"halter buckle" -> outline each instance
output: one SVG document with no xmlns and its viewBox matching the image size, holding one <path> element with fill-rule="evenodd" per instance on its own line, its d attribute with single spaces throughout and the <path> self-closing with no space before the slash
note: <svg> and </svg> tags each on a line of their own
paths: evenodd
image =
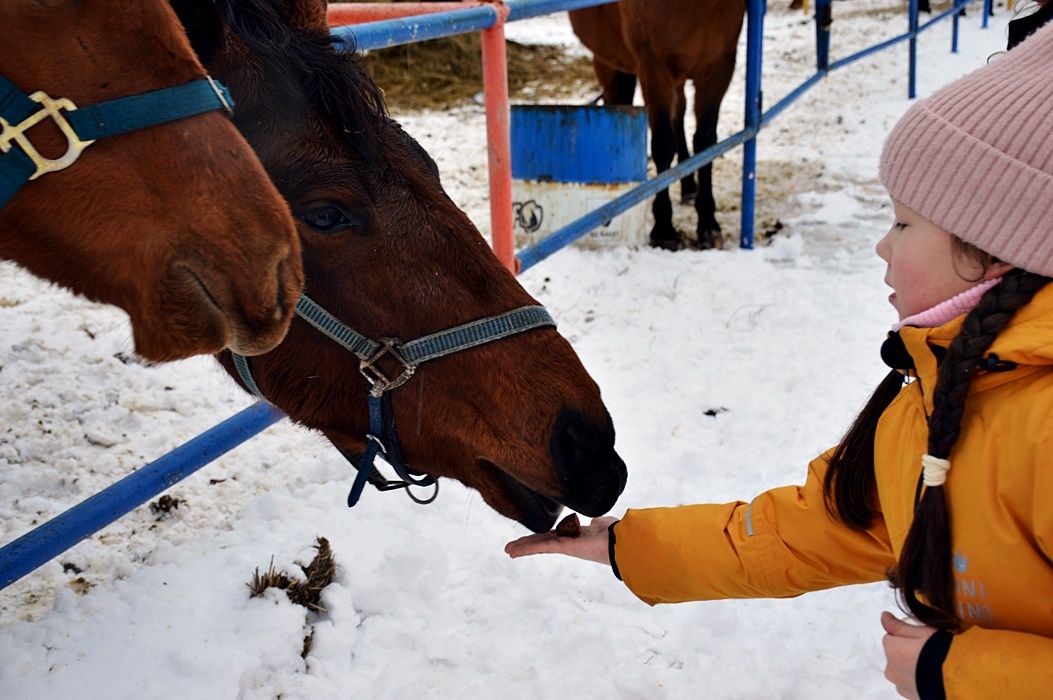
<svg viewBox="0 0 1053 700">
<path fill-rule="evenodd" d="M 380 341 L 381 345 L 370 357 L 360 360 L 360 371 L 371 386 L 370 394 L 375 397 L 379 397 L 387 391 L 397 388 L 409 380 L 416 370 L 416 366 L 409 363 L 403 358 L 399 350 L 401 345 L 397 338 L 385 338 Z M 384 356 L 389 356 L 403 367 L 398 377 L 389 378 L 377 364 Z"/>
<path fill-rule="evenodd" d="M 206 75 L 206 80 L 222 105 L 228 116 L 233 116 L 234 112 L 233 105 L 231 105 L 224 93 L 224 92 L 216 82 L 210 75 Z"/>
<path fill-rule="evenodd" d="M 36 169 L 29 179 L 33 180 L 46 173 L 62 170 L 73 164 L 81 154 L 95 140 L 81 140 L 61 110 L 74 111 L 78 108 L 72 101 L 66 98 L 53 99 L 41 90 L 29 95 L 29 99 L 41 105 L 40 109 L 17 124 L 11 124 L 0 117 L 0 152 L 6 153 L 17 144 L 33 163 Z M 26 131 L 50 116 L 67 140 L 67 152 L 57 159 L 50 159 L 41 155 L 26 136 Z"/>
</svg>

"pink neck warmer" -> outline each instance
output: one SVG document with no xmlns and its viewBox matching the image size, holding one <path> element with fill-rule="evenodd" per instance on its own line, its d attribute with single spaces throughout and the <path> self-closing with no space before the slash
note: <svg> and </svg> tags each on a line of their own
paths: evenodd
<svg viewBox="0 0 1053 700">
<path fill-rule="evenodd" d="M 972 310 L 978 303 L 982 295 L 988 290 L 1000 282 L 1001 276 L 980 283 L 969 289 L 926 310 L 907 317 L 893 324 L 892 330 L 897 331 L 906 326 L 929 328 L 940 326 Z"/>
</svg>

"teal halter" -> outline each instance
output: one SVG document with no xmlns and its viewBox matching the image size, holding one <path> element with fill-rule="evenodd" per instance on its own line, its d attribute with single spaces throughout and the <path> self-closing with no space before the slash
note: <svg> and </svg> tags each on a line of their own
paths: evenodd
<svg viewBox="0 0 1053 700">
<path fill-rule="evenodd" d="M 414 476 L 403 460 L 391 409 L 389 392 L 407 382 L 421 363 L 540 327 L 555 327 L 555 322 L 545 308 L 540 306 L 526 306 L 495 316 L 482 319 L 429 335 L 407 343 L 391 338 L 375 341 L 351 329 L 305 295 L 301 295 L 296 305 L 296 312 L 316 329 L 359 358 L 360 370 L 370 385 L 368 404 L 370 423 L 365 452 L 359 457 L 343 449 L 337 448 L 358 471 L 348 498 L 348 507 L 356 505 L 367 480 L 382 492 L 403 487 L 412 499 L 420 503 L 429 503 L 437 496 L 438 484 L 431 476 Z M 266 399 L 254 379 L 246 357 L 232 352 L 234 365 L 245 387 L 259 398 Z M 386 480 L 373 465 L 379 451 L 402 480 Z M 401 366 L 400 376 L 388 378 L 376 363 L 387 355 Z M 435 492 L 430 498 L 420 499 L 409 490 L 410 486 L 435 486 Z"/>
<path fill-rule="evenodd" d="M 4 207 L 26 182 L 48 173 L 65 169 L 74 163 L 85 149 L 100 138 L 122 134 L 220 109 L 232 113 L 234 102 L 226 88 L 209 77 L 184 84 L 124 97 L 82 108 L 65 98 L 55 99 L 40 91 L 27 95 L 4 77 L 0 76 L 0 197 L 0 208 Z M 48 118 L 52 119 L 67 140 L 67 152 L 58 159 L 43 158 L 25 134 L 31 127 Z"/>
</svg>

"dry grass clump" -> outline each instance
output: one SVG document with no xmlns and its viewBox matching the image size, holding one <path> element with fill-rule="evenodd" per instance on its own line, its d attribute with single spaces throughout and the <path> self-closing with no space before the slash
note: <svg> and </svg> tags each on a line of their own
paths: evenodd
<svg viewBox="0 0 1053 700">
<path fill-rule="evenodd" d="M 250 589 L 250 597 L 261 597 L 265 590 L 272 587 L 285 590 L 290 601 L 317 613 L 326 611 L 320 602 L 321 591 L 333 580 L 335 573 L 335 562 L 329 542 L 325 537 L 318 537 L 315 546 L 317 554 L 309 565 L 302 568 L 305 579 L 292 578 L 283 571 L 275 571 L 273 557 L 266 572 L 262 574 L 257 567 L 250 582 L 246 584 Z"/>
<path fill-rule="evenodd" d="M 157 500 L 149 504 L 149 508 L 157 521 L 163 520 L 170 516 L 174 510 L 178 509 L 182 506 L 187 505 L 187 500 L 165 494 Z"/>
</svg>

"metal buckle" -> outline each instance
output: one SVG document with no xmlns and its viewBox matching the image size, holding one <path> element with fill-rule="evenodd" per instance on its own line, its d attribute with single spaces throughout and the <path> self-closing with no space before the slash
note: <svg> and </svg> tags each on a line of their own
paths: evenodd
<svg viewBox="0 0 1053 700">
<path fill-rule="evenodd" d="M 41 109 L 14 126 L 0 117 L 0 152 L 7 153 L 15 143 L 20 147 L 35 165 L 37 171 L 28 179 L 33 180 L 46 173 L 65 169 L 75 162 L 86 147 L 92 144 L 94 140 L 81 140 L 60 110 L 73 111 L 78 108 L 72 101 L 66 98 L 53 99 L 41 90 L 30 95 L 30 99 L 42 105 Z M 31 143 L 25 134 L 30 128 L 49 117 L 52 119 L 66 138 L 68 146 L 66 153 L 58 159 L 49 159 L 42 156 Z"/>
<path fill-rule="evenodd" d="M 416 366 L 408 363 L 399 352 L 400 342 L 393 338 L 383 338 L 379 349 L 367 359 L 360 360 L 360 371 L 371 385 L 370 394 L 378 398 L 385 392 L 398 387 L 405 383 L 415 372 Z M 387 376 L 376 363 L 387 354 L 404 367 L 401 374 L 393 379 Z"/>
<path fill-rule="evenodd" d="M 206 75 L 206 79 L 212 89 L 221 103 L 228 116 L 233 116 L 234 112 L 232 105 L 230 105 L 222 91 L 210 75 Z"/>
</svg>

